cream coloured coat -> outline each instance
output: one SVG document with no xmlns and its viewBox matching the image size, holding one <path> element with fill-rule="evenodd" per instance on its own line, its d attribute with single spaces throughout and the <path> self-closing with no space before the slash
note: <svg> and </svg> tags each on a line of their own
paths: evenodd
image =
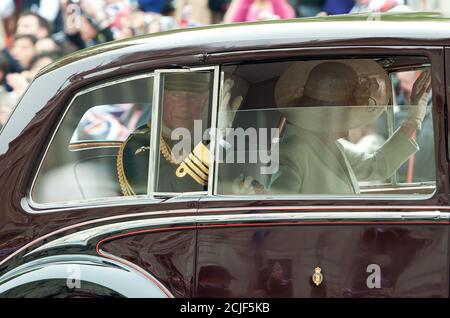
<svg viewBox="0 0 450 318">
<path fill-rule="evenodd" d="M 371 154 L 356 151 L 348 141 L 340 139 L 335 143 L 337 156 L 313 133 L 288 123 L 287 128 L 287 134 L 280 145 L 280 161 L 278 173 L 272 175 L 269 185 L 269 192 L 274 193 L 297 194 L 355 194 L 360 193 L 358 181 L 381 181 L 389 178 L 410 156 L 419 150 L 417 143 L 398 130 L 376 151 Z"/>
</svg>

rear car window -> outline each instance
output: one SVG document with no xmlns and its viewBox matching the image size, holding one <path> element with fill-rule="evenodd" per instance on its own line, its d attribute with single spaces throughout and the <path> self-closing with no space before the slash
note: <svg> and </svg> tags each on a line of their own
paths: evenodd
<svg viewBox="0 0 450 318">
<path fill-rule="evenodd" d="M 221 103 L 218 116 L 221 150 L 221 157 L 217 161 L 216 194 L 255 195 L 261 194 L 334 195 L 428 196 L 435 191 L 435 156 L 432 112 L 431 65 L 425 57 L 397 57 L 388 59 L 376 58 L 335 59 L 235 65 L 224 67 L 224 83 L 228 83 L 228 87 L 231 98 L 225 103 Z"/>
</svg>

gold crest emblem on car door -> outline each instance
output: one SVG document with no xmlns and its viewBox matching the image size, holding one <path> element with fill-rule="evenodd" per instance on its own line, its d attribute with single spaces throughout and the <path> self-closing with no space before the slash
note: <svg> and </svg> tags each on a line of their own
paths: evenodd
<svg viewBox="0 0 450 318">
<path fill-rule="evenodd" d="M 323 279 L 323 275 L 321 273 L 321 269 L 320 267 L 316 267 L 314 271 L 315 271 L 313 275 L 312 276 L 312 280 L 316 286 L 318 286 L 322 283 Z"/>
</svg>

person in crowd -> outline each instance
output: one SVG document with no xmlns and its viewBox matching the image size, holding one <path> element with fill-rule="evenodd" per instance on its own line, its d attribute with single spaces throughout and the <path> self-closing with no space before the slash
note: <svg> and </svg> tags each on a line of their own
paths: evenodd
<svg viewBox="0 0 450 318">
<path fill-rule="evenodd" d="M 2 49 L 6 47 L 6 40 L 7 36 L 6 33 L 4 26 L 4 24 L 1 18 L 0 19 L 0 49 Z"/>
<path fill-rule="evenodd" d="M 15 11 L 20 12 L 31 11 L 42 17 L 47 21 L 51 23 L 56 19 L 60 10 L 60 0 L 23 0 L 17 1 L 15 1 Z M 1 1 L 7 1 L 3 0 Z"/>
<path fill-rule="evenodd" d="M 212 14 L 212 24 L 216 24 L 221 22 L 222 21 L 223 21 L 225 15 L 230 5 L 231 0 L 208 0 L 208 7 Z"/>
<path fill-rule="evenodd" d="M 32 80 L 43 67 L 51 63 L 60 57 L 60 53 L 56 51 L 57 52 L 45 52 L 38 54 L 33 54 L 28 65 L 29 65 L 27 69 L 19 73 L 10 73 L 6 75 L 5 80 L 6 84 L 11 88 L 13 94 L 16 98 L 20 98 L 27 88 L 29 84 Z"/>
<path fill-rule="evenodd" d="M 26 77 L 29 82 L 34 78 L 41 69 L 50 64 L 59 58 L 60 58 L 60 52 L 58 51 L 45 51 L 43 52 L 35 55 L 32 59 L 30 63 L 30 69 L 24 74 L 25 72 L 22 73 Z"/>
<path fill-rule="evenodd" d="M 51 24 L 44 18 L 38 14 L 31 11 L 25 11 L 20 14 L 17 24 L 16 28 L 15 35 L 32 35 L 39 39 L 45 38 L 51 36 L 52 32 Z"/>
<path fill-rule="evenodd" d="M 369 0 L 357 0 L 354 6 L 350 12 L 351 13 L 377 12 L 383 12 L 390 11 L 396 8 L 399 9 L 405 9 L 404 5 L 402 0 L 375 0 L 377 1 Z"/>
<path fill-rule="evenodd" d="M 83 48 L 117 39 L 172 29 L 178 27 L 174 14 L 174 4 L 170 0 L 164 1 L 160 14 L 152 12 L 145 12 L 138 9 L 136 0 L 24 0 L 20 1 L 2 0 L 0 4 L 0 17 L 9 19 L 5 30 L 0 23 L 0 49 L 1 85 L 9 92 L 13 92 L 15 96 L 21 96 L 28 84 L 41 68 L 57 58 Z M 55 29 L 55 25 L 61 21 L 61 27 Z"/>
<path fill-rule="evenodd" d="M 12 88 L 12 92 L 11 93 L 18 99 L 21 97 L 27 88 L 29 84 L 29 81 L 26 76 L 22 73 L 11 73 L 7 75 L 6 80 L 8 85 Z"/>
<path fill-rule="evenodd" d="M 14 0 L 2 0 L 0 3 L 0 17 L 2 18 L 6 18 L 12 15 L 14 12 L 15 7 Z"/>
<path fill-rule="evenodd" d="M 176 13 L 176 9 L 174 1 L 167 0 L 165 3 L 161 12 L 161 15 L 159 21 L 160 25 L 160 29 L 161 31 L 165 31 L 177 28 L 179 27 L 178 23 L 175 17 Z"/>
<path fill-rule="evenodd" d="M 295 17 L 295 12 L 291 5 L 286 0 L 233 0 L 230 5 L 230 7 L 224 18 L 224 22 L 228 23 L 235 22 L 242 22 L 275 19 L 287 19 Z"/>
<path fill-rule="evenodd" d="M 110 22 L 109 27 L 113 33 L 114 39 L 121 39 L 127 37 L 127 33 L 134 35 L 133 32 L 128 32 L 135 30 L 130 30 L 129 25 L 133 23 L 133 13 L 137 11 L 142 12 L 138 10 L 133 10 L 134 8 L 130 2 L 125 0 L 105 0 L 105 11 L 106 15 L 103 19 Z"/>
<path fill-rule="evenodd" d="M 144 12 L 140 11 L 133 11 L 128 15 L 124 15 L 119 18 L 119 22 L 120 27 L 114 30 L 114 38 L 117 40 L 128 38 L 134 36 L 141 35 L 146 33 L 146 17 Z"/>
<path fill-rule="evenodd" d="M 355 3 L 355 0 L 338 0 L 340 1 L 332 0 L 325 0 L 324 9 L 325 12 L 329 15 L 345 14 L 350 12 L 353 7 Z"/>
<path fill-rule="evenodd" d="M 0 129 L 6 122 L 12 109 L 15 104 L 17 100 L 13 94 L 7 90 L 7 86 L 6 77 L 10 70 L 8 59 L 4 55 L 0 54 Z"/>
<path fill-rule="evenodd" d="M 325 0 L 298 0 L 296 5 L 297 13 L 298 17 L 309 17 L 318 15 L 319 13 L 323 11 L 324 3 L 325 5 Z"/>
<path fill-rule="evenodd" d="M 37 41 L 36 36 L 29 34 L 25 34 L 23 35 L 19 35 L 15 36 L 11 50 L 11 54 L 15 60 L 19 62 L 22 68 L 25 70 L 29 68 L 31 60 L 36 53 L 35 45 Z"/>
<path fill-rule="evenodd" d="M 0 67 L 3 73 L 1 83 L 4 88 L 8 91 L 12 91 L 12 89 L 5 80 L 8 73 L 19 73 L 23 70 L 20 64 L 11 56 L 10 52 L 7 47 L 3 47 L 0 52 Z"/>
<path fill-rule="evenodd" d="M 80 34 L 82 39 L 87 47 L 107 42 L 114 40 L 112 32 L 109 27 L 101 28 L 99 24 L 91 17 L 86 15 L 81 15 L 81 23 Z"/>
<path fill-rule="evenodd" d="M 0 84 L 2 89 L 6 89 L 5 85 L 6 83 L 6 77 L 7 75 L 10 71 L 10 67 L 8 59 L 2 54 L 0 54 Z"/>
<path fill-rule="evenodd" d="M 78 49 L 84 48 L 114 40 L 113 34 L 110 27 L 111 21 L 104 11 L 105 6 L 103 2 L 88 1 L 86 0 L 82 1 L 81 0 L 77 10 L 70 10 L 68 0 L 62 0 L 61 5 L 63 14 L 64 28 L 64 37 L 59 41 L 64 43 L 71 42 Z"/>
<path fill-rule="evenodd" d="M 35 45 L 36 49 L 36 55 L 44 51 L 61 51 L 66 54 L 85 47 L 85 44 L 79 34 L 73 36 L 67 35 L 62 32 L 52 33 L 53 28 L 49 21 L 32 11 L 23 11 L 18 20 L 15 35 L 32 35 L 36 37 L 37 41 Z"/>
<path fill-rule="evenodd" d="M 142 11 L 147 12 L 152 12 L 161 13 L 164 6 L 167 0 L 138 0 L 139 7 Z"/>
<path fill-rule="evenodd" d="M 60 44 L 56 42 L 53 38 L 49 37 L 46 38 L 38 39 L 35 45 L 36 53 L 37 54 L 39 54 L 47 52 L 58 52 L 58 53 L 62 52 L 62 48 Z"/>
</svg>

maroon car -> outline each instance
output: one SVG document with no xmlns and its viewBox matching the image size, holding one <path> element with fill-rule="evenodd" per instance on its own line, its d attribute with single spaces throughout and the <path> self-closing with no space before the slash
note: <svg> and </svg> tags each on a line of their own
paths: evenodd
<svg viewBox="0 0 450 318">
<path fill-rule="evenodd" d="M 0 297 L 449 297 L 450 282 L 448 100 L 450 77 L 450 35 L 449 20 L 430 14 L 386 14 L 375 18 L 357 15 L 214 26 L 166 32 L 101 45 L 72 54 L 43 69 L 34 80 L 0 133 Z"/>
</svg>

